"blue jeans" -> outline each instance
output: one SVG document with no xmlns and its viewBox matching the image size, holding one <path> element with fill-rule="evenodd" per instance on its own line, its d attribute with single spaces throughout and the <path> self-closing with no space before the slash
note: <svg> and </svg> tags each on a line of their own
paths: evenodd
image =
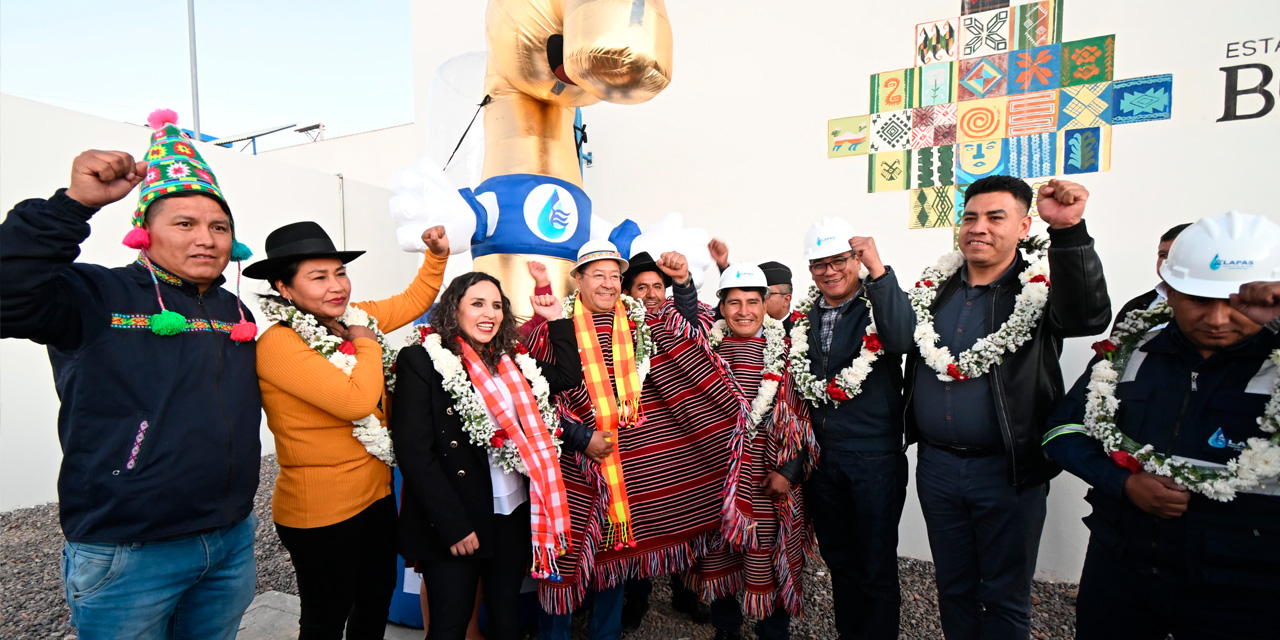
<svg viewBox="0 0 1280 640">
<path fill-rule="evenodd" d="M 621 616 L 625 582 L 614 587 L 598 591 L 589 591 L 587 597 L 594 599 L 589 626 L 589 640 L 618 640 L 622 633 Z M 545 610 L 540 613 L 539 627 L 540 625 L 539 640 L 569 640 L 572 632 L 572 614 L 561 615 L 549 614 Z"/>
<path fill-rule="evenodd" d="M 1004 455 L 972 458 L 962 458 L 922 443 L 918 449 L 917 488 L 935 565 L 941 623 L 947 640 L 1026 638 L 1030 636 L 1030 592 L 1046 512 L 1047 484 L 1017 490 L 1008 483 L 1008 463 Z"/>
<path fill-rule="evenodd" d="M 833 605 L 837 632 L 842 640 L 894 640 L 898 638 L 901 601 L 897 561 L 898 525 L 905 502 L 908 471 L 904 451 L 848 451 L 823 449 L 818 466 L 805 486 L 805 503 L 814 525 L 821 555 L 831 572 Z"/>
<path fill-rule="evenodd" d="M 163 639 L 231 640 L 236 637 L 242 616 L 255 596 L 256 570 L 254 554 L 256 518 L 251 514 L 245 521 L 212 531 L 158 542 L 113 544 L 65 542 L 62 561 L 66 599 L 71 611 L 71 622 L 82 640 L 126 638 L 140 640 Z"/>
</svg>

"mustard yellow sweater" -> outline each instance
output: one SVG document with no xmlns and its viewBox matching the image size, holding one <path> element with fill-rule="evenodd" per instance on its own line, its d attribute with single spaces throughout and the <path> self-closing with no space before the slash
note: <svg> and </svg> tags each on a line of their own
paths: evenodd
<svg viewBox="0 0 1280 640">
<path fill-rule="evenodd" d="M 383 462 L 372 456 L 352 434 L 353 421 L 373 414 L 385 422 L 385 387 L 380 346 L 374 339 L 355 339 L 357 363 L 349 376 L 310 347 L 291 328 L 277 324 L 267 329 L 257 341 L 257 366 L 263 406 L 275 443 L 280 468 L 272 503 L 273 521 L 292 528 L 317 528 L 346 520 L 391 493 L 391 471 Z M 413 321 L 429 308 L 439 291 L 447 258 L 428 254 L 414 281 L 405 291 L 385 300 L 355 303 L 378 321 L 379 329 L 387 334 Z"/>
</svg>

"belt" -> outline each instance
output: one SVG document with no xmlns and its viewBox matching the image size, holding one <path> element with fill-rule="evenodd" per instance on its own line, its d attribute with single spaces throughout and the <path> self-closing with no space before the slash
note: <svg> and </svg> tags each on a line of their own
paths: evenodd
<svg viewBox="0 0 1280 640">
<path fill-rule="evenodd" d="M 926 441 L 925 444 L 931 447 L 961 458 L 977 458 L 1004 455 L 1005 451 L 1003 447 L 981 447 L 962 445 L 951 445 L 935 443 Z"/>
</svg>

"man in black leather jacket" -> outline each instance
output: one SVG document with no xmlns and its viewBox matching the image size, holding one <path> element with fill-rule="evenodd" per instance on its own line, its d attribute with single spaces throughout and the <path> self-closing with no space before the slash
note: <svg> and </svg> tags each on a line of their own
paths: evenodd
<svg viewBox="0 0 1280 640">
<path fill-rule="evenodd" d="M 1013 351 L 1003 347 L 995 364 L 966 378 L 939 373 L 916 348 L 906 361 L 905 418 L 908 442 L 918 442 L 917 487 L 936 567 L 942 625 L 948 639 L 1029 637 L 1030 627 L 1030 588 L 1046 511 L 1047 481 L 1061 470 L 1046 457 L 1039 444 L 1042 426 L 1064 391 L 1059 361 L 1063 338 L 1093 335 L 1105 330 L 1110 320 L 1110 305 L 1101 263 L 1082 219 L 1088 192 L 1078 184 L 1055 179 L 1039 191 L 1040 218 L 1050 226 L 1048 257 L 1051 279 L 1043 314 L 1031 327 L 1027 340 Z M 941 284 L 930 308 L 939 342 L 963 365 L 959 355 L 1001 327 L 1013 314 L 1016 298 L 1025 286 L 1019 276 L 1030 266 L 1016 248 L 1030 230 L 1031 189 L 1023 181 L 1002 175 L 981 179 L 968 188 L 959 236 L 964 264 Z"/>
</svg>

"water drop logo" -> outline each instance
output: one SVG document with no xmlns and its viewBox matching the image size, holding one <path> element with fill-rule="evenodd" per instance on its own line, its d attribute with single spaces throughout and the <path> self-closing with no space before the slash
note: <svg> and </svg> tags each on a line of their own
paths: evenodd
<svg viewBox="0 0 1280 640">
<path fill-rule="evenodd" d="M 544 184 L 532 189 L 526 198 L 524 209 L 524 215 L 527 227 L 538 237 L 551 243 L 562 243 L 573 237 L 578 225 L 579 218 L 577 205 L 572 194 L 567 190 L 552 184 Z"/>
<path fill-rule="evenodd" d="M 1208 440 L 1208 444 L 1212 447 L 1221 449 L 1227 446 L 1228 442 L 1220 427 Z"/>
<path fill-rule="evenodd" d="M 1251 268 L 1255 265 L 1253 260 L 1222 260 L 1217 253 L 1211 261 L 1210 266 L 1211 270 L 1218 270 L 1224 268 L 1231 270 L 1246 270 Z"/>
</svg>

